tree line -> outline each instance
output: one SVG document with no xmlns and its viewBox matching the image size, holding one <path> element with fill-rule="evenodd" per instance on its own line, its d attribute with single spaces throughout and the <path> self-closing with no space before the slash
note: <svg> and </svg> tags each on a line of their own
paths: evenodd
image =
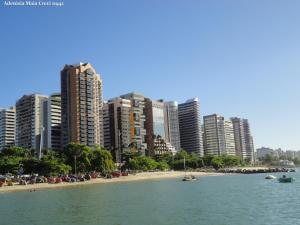
<svg viewBox="0 0 300 225">
<path fill-rule="evenodd" d="M 207 156 L 201 157 L 194 153 L 189 153 L 183 150 L 179 151 L 174 155 L 170 154 L 158 155 L 154 157 L 146 156 L 139 153 L 133 153 L 130 151 L 122 153 L 122 163 L 121 167 L 117 168 L 110 151 L 107 150 L 98 146 L 90 147 L 75 143 L 70 143 L 61 151 L 55 151 L 48 149 L 43 150 L 43 154 L 40 160 L 37 156 L 34 150 L 13 146 L 4 148 L 0 153 L 0 174 L 12 173 L 13 174 L 28 174 L 37 173 L 41 175 L 51 176 L 52 175 L 75 173 L 84 173 L 94 171 L 105 173 L 111 172 L 117 169 L 139 171 L 149 171 L 158 170 L 163 171 L 172 169 L 173 170 L 184 170 L 184 162 L 185 160 L 186 169 L 193 169 L 211 167 L 217 170 L 226 167 L 239 166 L 244 163 L 240 157 L 236 156 L 229 156 L 225 155 L 219 156 Z"/>
<path fill-rule="evenodd" d="M 176 170 L 183 170 L 185 165 L 187 170 L 203 168 L 211 167 L 217 170 L 221 168 L 227 167 L 240 166 L 245 165 L 245 163 L 241 157 L 235 156 L 224 155 L 218 156 L 209 156 L 199 157 L 199 155 L 195 153 L 189 153 L 184 150 L 182 150 L 173 155 L 171 154 L 157 155 L 153 158 L 148 156 L 144 156 L 138 153 L 128 153 L 124 155 L 125 163 L 123 166 L 124 169 L 139 170 L 145 171 L 158 169 L 159 170 L 167 170 L 171 169 Z"/>
<path fill-rule="evenodd" d="M 111 153 L 105 149 L 97 146 L 92 148 L 84 145 L 74 143 L 70 143 L 61 151 L 55 151 L 47 149 L 43 150 L 43 155 L 40 160 L 36 155 L 34 150 L 14 146 L 5 148 L 0 153 L 0 174 L 12 173 L 13 174 L 29 174 L 36 173 L 47 176 L 72 173 L 83 173 L 92 171 L 107 172 L 115 170 L 115 164 L 112 159 Z"/>
</svg>

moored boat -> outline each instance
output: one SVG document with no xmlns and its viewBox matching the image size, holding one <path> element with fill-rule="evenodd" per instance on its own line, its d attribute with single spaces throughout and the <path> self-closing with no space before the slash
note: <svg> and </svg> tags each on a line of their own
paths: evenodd
<svg viewBox="0 0 300 225">
<path fill-rule="evenodd" d="M 184 181 L 192 181 L 196 180 L 195 176 L 191 175 L 188 175 L 184 176 L 185 177 L 181 180 Z"/>
<path fill-rule="evenodd" d="M 184 165 L 185 175 L 183 179 L 181 180 L 184 181 L 192 181 L 196 180 L 195 176 L 193 175 L 187 175 L 186 173 L 185 158 L 184 156 Z"/>
<path fill-rule="evenodd" d="M 272 175 L 269 175 L 264 178 L 266 179 L 276 179 L 276 177 Z"/>
<path fill-rule="evenodd" d="M 277 180 L 281 183 L 290 183 L 294 181 L 295 180 L 291 177 L 286 177 L 286 175 L 284 175 Z"/>
</svg>

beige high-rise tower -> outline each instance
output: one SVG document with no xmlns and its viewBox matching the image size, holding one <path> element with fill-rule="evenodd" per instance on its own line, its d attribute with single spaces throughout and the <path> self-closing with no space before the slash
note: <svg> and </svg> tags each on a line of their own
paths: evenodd
<svg viewBox="0 0 300 225">
<path fill-rule="evenodd" d="M 102 109 L 103 105 L 102 92 L 102 81 L 99 75 L 92 66 L 90 63 L 80 63 L 73 65 L 65 65 L 64 69 L 61 72 L 61 84 L 62 130 L 62 142 L 64 146 L 71 142 L 74 142 L 90 146 L 98 145 L 103 146 L 103 130 Z"/>
<path fill-rule="evenodd" d="M 212 115 L 204 116 L 204 146 L 205 154 L 208 155 L 224 155 L 222 154 L 231 155 L 235 155 L 235 143 L 234 138 L 233 125 L 231 121 L 226 119 L 222 116 L 215 114 Z"/>
<path fill-rule="evenodd" d="M 251 134 L 250 127 L 249 123 L 247 119 L 245 119 L 234 117 L 235 118 L 231 118 L 231 120 L 233 124 L 234 133 L 235 143 L 236 154 L 240 156 L 244 159 L 250 160 L 248 161 L 253 163 L 254 159 L 254 153 L 253 138 Z"/>
<path fill-rule="evenodd" d="M 45 147 L 45 138 L 43 141 L 43 134 L 44 130 L 43 123 L 43 106 L 44 102 L 48 100 L 48 96 L 37 94 L 32 94 L 30 95 L 25 95 L 19 99 L 16 103 L 16 146 L 32 149 L 35 149 L 37 154 L 41 155 L 40 154 L 41 149 Z"/>
</svg>

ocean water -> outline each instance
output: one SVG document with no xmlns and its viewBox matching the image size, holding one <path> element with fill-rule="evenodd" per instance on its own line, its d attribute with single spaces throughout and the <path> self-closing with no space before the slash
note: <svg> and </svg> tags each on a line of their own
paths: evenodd
<svg viewBox="0 0 300 225">
<path fill-rule="evenodd" d="M 296 178 L 295 183 L 280 183 L 275 180 L 264 180 L 266 174 L 244 175 L 230 175 L 210 177 L 202 177 L 193 182 L 183 182 L 179 179 L 153 180 L 111 184 L 99 184 L 52 190 L 38 190 L 34 192 L 20 192 L 0 194 L 0 225 L 7 225 L 139 225 L 295 225 L 300 224 L 300 172 L 288 174 Z M 278 172 L 275 176 L 281 176 Z"/>
</svg>

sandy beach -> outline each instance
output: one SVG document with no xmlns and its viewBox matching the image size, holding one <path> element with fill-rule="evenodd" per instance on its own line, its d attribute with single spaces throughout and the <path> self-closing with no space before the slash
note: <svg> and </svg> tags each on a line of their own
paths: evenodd
<svg viewBox="0 0 300 225">
<path fill-rule="evenodd" d="M 6 186 L 0 187 L 0 193 L 12 192 L 19 191 L 25 191 L 45 189 L 53 188 L 53 189 L 77 186 L 93 184 L 102 184 L 122 182 L 137 181 L 143 180 L 160 179 L 178 178 L 183 177 L 185 173 L 182 171 L 171 171 L 167 172 L 148 172 L 138 173 L 134 175 L 123 176 L 116 178 L 109 179 L 101 178 L 93 179 L 89 181 L 72 183 L 65 183 L 65 182 L 57 184 L 52 184 L 44 183 L 29 185 L 31 184 L 25 185 L 19 185 L 17 184 L 13 186 Z M 217 176 L 224 175 L 223 173 L 203 172 L 190 172 L 187 174 L 192 174 L 198 178 L 208 176 Z"/>
</svg>

